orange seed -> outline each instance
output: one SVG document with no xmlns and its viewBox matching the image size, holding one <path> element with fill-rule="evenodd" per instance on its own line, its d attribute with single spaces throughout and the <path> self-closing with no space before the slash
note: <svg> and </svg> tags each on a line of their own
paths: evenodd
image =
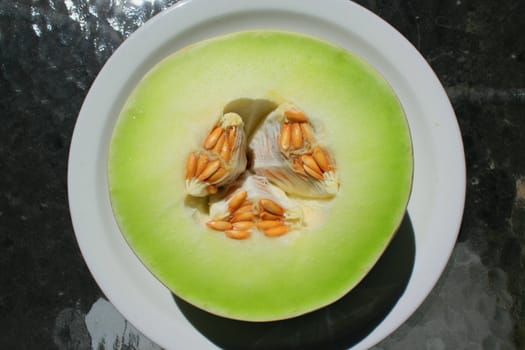
<svg viewBox="0 0 525 350">
<path fill-rule="evenodd" d="M 233 223 L 244 221 L 252 221 L 254 218 L 254 214 L 251 212 L 245 212 L 241 213 L 237 214 L 239 215 L 234 215 L 231 220 L 232 224 Z"/>
<path fill-rule="evenodd" d="M 232 224 L 229 222 L 221 220 L 213 220 L 206 223 L 208 227 L 209 227 L 214 230 L 221 231 L 229 230 L 232 229 Z"/>
<path fill-rule="evenodd" d="M 325 151 L 318 147 L 316 147 L 313 151 L 312 155 L 314 159 L 321 169 L 326 172 L 330 170 L 329 162 L 328 157 Z"/>
<path fill-rule="evenodd" d="M 289 227 L 285 225 L 280 225 L 282 226 L 278 226 L 274 227 L 264 230 L 265 235 L 269 237 L 276 237 L 281 236 L 289 232 Z"/>
<path fill-rule="evenodd" d="M 222 134 L 224 130 L 220 127 L 215 127 L 210 133 L 207 137 L 204 143 L 204 147 L 207 149 L 212 149 L 215 145 Z"/>
<path fill-rule="evenodd" d="M 303 164 L 302 163 L 299 159 L 295 159 L 293 165 L 293 169 L 295 172 L 305 176 L 307 175 L 303 168 Z"/>
<path fill-rule="evenodd" d="M 294 123 L 292 124 L 291 133 L 291 138 L 292 144 L 295 149 L 299 149 L 302 147 L 303 143 L 303 135 L 299 123 Z"/>
<path fill-rule="evenodd" d="M 227 162 L 231 159 L 232 153 L 232 149 L 229 144 L 228 142 L 224 142 L 220 152 L 220 155 L 225 162 Z"/>
<path fill-rule="evenodd" d="M 204 181 L 207 179 L 217 171 L 220 165 L 220 161 L 218 160 L 214 160 L 216 161 L 209 162 L 198 178 L 200 181 Z"/>
<path fill-rule="evenodd" d="M 282 221 L 278 220 L 264 220 L 257 223 L 257 227 L 262 230 L 264 230 L 275 227 L 280 226 L 284 224 Z"/>
<path fill-rule="evenodd" d="M 236 129 L 237 128 L 233 127 L 229 130 L 228 137 L 228 143 L 231 148 L 232 148 L 235 146 L 236 142 Z"/>
<path fill-rule="evenodd" d="M 219 167 L 215 173 L 207 179 L 207 182 L 211 183 L 215 183 L 220 181 L 221 180 L 227 175 L 227 171 L 225 168 L 221 167 Z"/>
<path fill-rule="evenodd" d="M 292 122 L 307 122 L 308 120 L 307 116 L 301 111 L 293 109 L 283 112 L 289 121 L 290 120 Z"/>
<path fill-rule="evenodd" d="M 311 127 L 309 124 L 310 123 L 300 123 L 301 130 L 305 140 L 311 143 L 314 141 L 312 128 Z"/>
<path fill-rule="evenodd" d="M 240 191 L 231 198 L 229 204 L 229 208 L 230 212 L 233 212 L 240 207 L 247 197 L 247 191 Z"/>
<path fill-rule="evenodd" d="M 259 203 L 265 210 L 273 214 L 281 216 L 285 213 L 285 210 L 280 205 L 269 199 L 260 199 Z"/>
<path fill-rule="evenodd" d="M 233 239 L 236 239 L 241 240 L 249 238 L 251 235 L 251 233 L 246 231 L 228 230 L 224 232 L 227 236 Z"/>
<path fill-rule="evenodd" d="M 190 179 L 194 177 L 197 167 L 197 159 L 196 155 L 192 152 L 189 156 L 187 162 L 186 175 L 186 179 Z"/>
<path fill-rule="evenodd" d="M 282 126 L 280 135 L 279 140 L 279 145 L 281 149 L 281 150 L 286 151 L 288 150 L 290 146 L 291 136 L 290 124 L 287 123 Z"/>
<path fill-rule="evenodd" d="M 218 192 L 218 188 L 215 186 L 211 185 L 206 188 L 206 189 L 208 193 L 208 194 L 212 195 L 217 193 Z"/>
<path fill-rule="evenodd" d="M 205 154 L 201 154 L 198 159 L 197 164 L 197 168 L 195 172 L 195 176 L 199 176 L 205 168 L 207 164 L 209 159 L 207 155 Z"/>
<path fill-rule="evenodd" d="M 222 133 L 216 143 L 214 147 L 213 148 L 213 152 L 220 154 L 221 151 L 224 144 L 226 140 L 226 136 L 225 133 Z"/>
<path fill-rule="evenodd" d="M 302 162 L 310 168 L 320 174 L 324 173 L 323 172 L 320 168 L 317 163 L 311 155 L 305 155 L 307 154 L 301 156 L 301 158 Z"/>
<path fill-rule="evenodd" d="M 234 223 L 233 224 L 233 229 L 235 230 L 242 231 L 246 231 L 252 228 L 254 224 L 252 221 L 239 221 Z"/>
<path fill-rule="evenodd" d="M 324 178 L 322 174 L 317 172 L 311 168 L 309 167 L 305 164 L 303 167 L 307 174 L 311 176 L 312 177 L 316 178 L 318 180 L 323 180 Z"/>
<path fill-rule="evenodd" d="M 234 216 L 239 214 L 247 212 L 251 212 L 253 209 L 253 204 L 250 202 L 244 202 L 250 204 L 244 204 L 232 213 Z"/>
</svg>

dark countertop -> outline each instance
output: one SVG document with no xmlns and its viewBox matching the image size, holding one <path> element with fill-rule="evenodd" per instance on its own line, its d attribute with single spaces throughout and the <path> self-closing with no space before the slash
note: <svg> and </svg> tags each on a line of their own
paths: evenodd
<svg viewBox="0 0 525 350">
<path fill-rule="evenodd" d="M 68 149 L 78 112 L 92 82 L 105 62 L 126 37 L 147 20 L 177 1 L 61 0 L 5 0 L 0 2 L 0 168 L 0 349 L 159 349 L 132 327 L 107 301 L 89 272 L 78 249 L 69 215 L 66 184 Z M 458 241 L 448 266 L 433 292 L 410 319 L 375 349 L 525 349 L 525 161 L 525 35 L 525 2 L 488 0 L 402 1 L 361 0 L 357 1 L 393 25 L 417 47 L 438 75 L 453 104 L 462 133 L 467 163 L 467 194 L 464 218 Z"/>
</svg>

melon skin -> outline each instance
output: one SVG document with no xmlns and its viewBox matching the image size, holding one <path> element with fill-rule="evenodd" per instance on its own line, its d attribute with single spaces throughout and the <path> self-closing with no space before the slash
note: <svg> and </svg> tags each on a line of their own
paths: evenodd
<svg viewBox="0 0 525 350">
<path fill-rule="evenodd" d="M 405 213 L 412 185 L 413 159 L 410 133 L 403 109 L 394 92 L 381 75 L 364 61 L 342 49 L 317 39 L 294 33 L 274 31 L 255 31 L 234 33 L 195 44 L 167 57 L 146 74 L 126 101 L 115 126 L 109 152 L 108 172 L 110 196 L 115 217 L 122 233 L 133 250 L 148 269 L 177 296 L 198 307 L 220 316 L 247 321 L 269 321 L 294 317 L 330 304 L 350 291 L 369 271 L 390 242 Z M 245 241 L 232 240 L 196 221 L 194 213 L 199 208 L 185 195 L 184 183 L 186 156 L 197 149 L 228 103 L 240 98 L 269 100 L 278 104 L 289 101 L 302 108 L 319 127 L 328 146 L 337 161 L 340 183 L 339 193 L 331 200 L 331 207 L 322 225 L 276 239 L 256 235 Z"/>
</svg>

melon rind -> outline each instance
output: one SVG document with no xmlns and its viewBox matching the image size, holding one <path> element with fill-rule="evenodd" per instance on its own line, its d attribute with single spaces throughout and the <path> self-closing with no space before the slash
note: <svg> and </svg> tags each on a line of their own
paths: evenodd
<svg viewBox="0 0 525 350">
<path fill-rule="evenodd" d="M 413 161 L 410 133 L 403 109 L 393 90 L 381 75 L 364 61 L 342 49 L 317 39 L 298 34 L 278 31 L 237 32 L 196 44 L 172 54 L 149 71 L 129 97 L 118 118 L 111 141 L 108 166 L 109 188 L 113 211 L 122 233 L 133 250 L 149 270 L 176 295 L 198 307 L 220 316 L 249 321 L 269 321 L 297 316 L 334 302 L 354 287 L 368 272 L 388 245 L 404 215 L 411 190 Z M 323 136 L 337 162 L 340 186 L 322 226 L 312 229 L 306 229 L 292 236 L 271 239 L 258 234 L 245 241 L 234 241 L 194 220 L 192 202 L 185 194 L 184 181 L 187 154 L 197 149 L 228 103 L 239 98 L 264 99 L 280 104 L 288 101 L 298 106 L 322 127 Z"/>
</svg>

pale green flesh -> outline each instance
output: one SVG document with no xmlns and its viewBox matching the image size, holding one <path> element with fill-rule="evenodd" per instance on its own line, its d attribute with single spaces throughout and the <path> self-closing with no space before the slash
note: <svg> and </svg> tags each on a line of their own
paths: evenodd
<svg viewBox="0 0 525 350">
<path fill-rule="evenodd" d="M 113 209 L 122 232 L 134 251 L 155 276 L 178 296 L 199 307 L 219 315 L 243 320 L 262 321 L 292 317 L 324 306 L 340 298 L 362 279 L 388 245 L 404 215 L 411 188 L 413 166 L 410 136 L 403 110 L 391 88 L 378 73 L 362 61 L 340 49 L 314 39 L 284 32 L 244 32 L 198 44 L 172 55 L 149 72 L 126 103 L 115 128 L 109 155 L 109 182 Z M 194 221 L 185 206 L 184 174 L 187 155 L 198 148 L 228 102 L 242 97 L 267 99 L 277 102 L 291 101 L 323 124 L 337 162 L 341 185 L 329 215 L 321 229 L 303 231 L 294 239 L 257 237 L 243 241 L 233 240 Z"/>
</svg>

